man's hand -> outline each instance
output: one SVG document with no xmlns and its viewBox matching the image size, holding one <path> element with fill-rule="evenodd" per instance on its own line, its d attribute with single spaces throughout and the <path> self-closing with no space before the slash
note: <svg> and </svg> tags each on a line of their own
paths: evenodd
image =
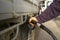
<svg viewBox="0 0 60 40">
<path fill-rule="evenodd" d="M 34 24 L 30 22 L 34 21 L 38 22 L 38 21 L 35 17 L 31 17 L 29 21 L 30 24 L 33 28 L 34 26 Z"/>
</svg>

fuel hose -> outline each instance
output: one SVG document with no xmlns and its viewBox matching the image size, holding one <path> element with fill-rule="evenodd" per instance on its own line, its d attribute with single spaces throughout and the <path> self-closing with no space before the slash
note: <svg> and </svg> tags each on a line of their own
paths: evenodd
<svg viewBox="0 0 60 40">
<path fill-rule="evenodd" d="M 32 20 L 32 22 L 30 23 L 36 24 L 34 25 L 39 27 L 48 33 L 53 39 L 54 40 L 58 40 L 52 31 L 45 26 L 41 24 L 39 26 L 39 23 Z M 30 24 L 29 28 L 31 29 L 35 29 L 34 28 L 30 28 L 31 26 Z"/>
</svg>

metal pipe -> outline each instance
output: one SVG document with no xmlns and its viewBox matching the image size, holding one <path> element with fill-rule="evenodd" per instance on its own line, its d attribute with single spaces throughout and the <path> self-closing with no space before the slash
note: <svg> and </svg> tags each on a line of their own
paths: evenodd
<svg viewBox="0 0 60 40">
<path fill-rule="evenodd" d="M 17 29 L 15 37 L 12 39 L 10 40 L 15 40 L 17 38 L 19 31 L 19 26 L 17 26 Z"/>
<path fill-rule="evenodd" d="M 8 32 L 8 31 L 13 29 L 20 25 L 21 25 L 26 22 L 27 16 L 25 14 L 25 21 L 24 21 L 21 23 L 19 23 L 8 28 L 2 31 L 0 31 L 0 35 L 5 33 Z"/>
</svg>

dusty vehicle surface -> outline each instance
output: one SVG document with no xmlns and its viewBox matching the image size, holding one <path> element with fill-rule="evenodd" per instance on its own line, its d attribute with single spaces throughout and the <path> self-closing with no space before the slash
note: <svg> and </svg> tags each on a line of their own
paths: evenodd
<svg viewBox="0 0 60 40">
<path fill-rule="evenodd" d="M 34 30 L 32 30 L 32 32 L 31 32 L 31 37 L 30 38 L 28 37 L 28 31 L 29 29 L 28 29 L 27 24 L 24 24 L 28 18 L 27 17 L 30 16 L 31 17 L 38 14 L 39 11 L 42 11 L 38 9 L 38 5 L 39 5 L 39 0 L 32 0 L 32 1 L 28 1 L 28 0 L 0 0 L 0 40 L 29 40 L 30 39 L 30 40 L 54 40 L 51 38 L 51 36 L 49 36 L 49 34 L 44 31 L 45 31 L 37 27 Z M 55 20 L 51 20 L 47 22 L 42 25 L 44 25 L 51 30 L 55 35 L 58 38 L 58 40 L 60 40 L 60 32 L 59 31 L 60 31 L 60 17 L 58 17 Z M 43 6 L 42 9 L 44 9 L 44 7 L 46 8 L 47 6 L 45 6 L 46 3 L 42 1 L 41 0 L 42 4 L 40 4 L 42 6 Z M 43 3 L 45 3 L 44 5 Z M 27 16 L 27 15 L 29 15 Z M 46 2 L 47 2 L 47 1 Z M 29 38 L 29 39 L 28 38 Z"/>
</svg>

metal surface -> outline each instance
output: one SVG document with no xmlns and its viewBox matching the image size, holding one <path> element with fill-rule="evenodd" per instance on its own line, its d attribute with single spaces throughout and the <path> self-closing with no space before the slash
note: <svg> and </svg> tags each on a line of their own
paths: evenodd
<svg viewBox="0 0 60 40">
<path fill-rule="evenodd" d="M 26 15 L 33 13 L 38 13 L 38 7 L 34 6 L 34 5 L 27 2 L 23 0 L 0 0 L 0 20 L 2 20 L 12 18 L 15 16 L 25 15 L 28 14 Z"/>
</svg>

